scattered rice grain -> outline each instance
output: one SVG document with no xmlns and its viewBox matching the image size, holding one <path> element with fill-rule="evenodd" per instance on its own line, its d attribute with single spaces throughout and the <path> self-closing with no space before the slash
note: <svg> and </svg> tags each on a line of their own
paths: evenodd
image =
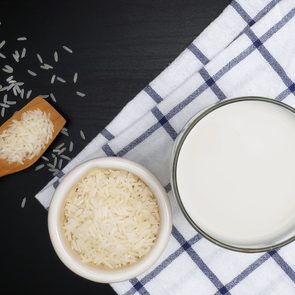
<svg viewBox="0 0 295 295">
<path fill-rule="evenodd" d="M 26 54 L 26 48 L 23 48 L 21 55 L 21 58 L 24 58 Z"/>
<path fill-rule="evenodd" d="M 24 208 L 26 203 L 26 198 L 25 196 L 22 200 L 21 204 L 21 208 Z"/>
<path fill-rule="evenodd" d="M 64 127 L 63 129 L 62 127 L 61 133 L 65 135 L 65 136 L 69 136 L 68 129 Z"/>
<path fill-rule="evenodd" d="M 54 59 L 57 64 L 58 61 L 58 54 L 56 50 L 54 53 Z"/>
<path fill-rule="evenodd" d="M 63 49 L 70 53 L 73 53 L 72 49 L 70 49 L 70 48 L 66 46 L 62 46 Z"/>
<path fill-rule="evenodd" d="M 81 97 L 85 97 L 86 95 L 87 94 L 77 91 L 76 90 L 76 94 Z"/>
<path fill-rule="evenodd" d="M 37 76 L 38 75 L 34 72 L 30 70 L 27 70 L 28 73 L 33 76 Z"/>
<path fill-rule="evenodd" d="M 54 171 L 53 176 L 57 176 L 60 172 L 60 170 L 56 169 L 55 168 L 55 173 Z"/>
<path fill-rule="evenodd" d="M 56 99 L 53 93 L 50 93 L 50 96 L 53 101 L 56 102 Z"/>
<path fill-rule="evenodd" d="M 39 56 L 41 55 L 37 53 L 36 55 L 40 63 L 43 64 L 43 60 L 41 56 Z"/>
<path fill-rule="evenodd" d="M 26 95 L 26 99 L 30 99 L 29 98 L 32 92 L 32 90 L 29 90 Z"/>
<path fill-rule="evenodd" d="M 83 131 L 84 130 L 80 130 L 80 135 L 83 140 L 87 139 L 85 137 L 85 135 Z"/>
<path fill-rule="evenodd" d="M 58 76 L 57 75 L 56 79 L 61 82 L 64 83 L 66 83 L 66 81 L 62 78 Z"/>
<path fill-rule="evenodd" d="M 37 171 L 43 168 L 44 166 L 45 168 L 45 164 L 42 164 L 38 165 L 35 169 L 35 171 Z"/>
<path fill-rule="evenodd" d="M 17 41 L 26 41 L 28 39 L 25 37 L 21 37 L 17 38 Z"/>
<path fill-rule="evenodd" d="M 12 54 L 14 59 L 18 64 L 19 61 L 19 55 L 18 55 L 14 53 L 15 54 Z"/>
<path fill-rule="evenodd" d="M 14 84 L 10 84 L 9 86 L 6 86 L 6 89 L 4 86 L 3 89 L 5 88 L 8 92 L 9 91 L 14 87 Z"/>
<path fill-rule="evenodd" d="M 46 156 L 42 156 L 41 158 L 46 161 L 50 161 L 49 160 Z"/>
<path fill-rule="evenodd" d="M 5 65 L 4 68 L 2 68 L 3 71 L 8 73 L 12 73 L 13 72 L 13 68 L 11 66 L 7 65 Z"/>
<path fill-rule="evenodd" d="M 15 83 L 14 88 L 17 92 L 18 93 L 19 93 L 20 95 L 21 91 L 20 87 L 16 84 Z"/>
<path fill-rule="evenodd" d="M 51 80 L 51 84 L 53 84 L 55 80 L 56 76 L 55 73 L 53 76 L 52 74 Z"/>
<path fill-rule="evenodd" d="M 53 69 L 53 66 L 52 66 L 48 64 L 44 63 L 45 70 L 46 69 Z"/>
<path fill-rule="evenodd" d="M 60 155 L 66 150 L 65 146 L 64 148 L 60 149 L 57 154 Z"/>
<path fill-rule="evenodd" d="M 65 155 L 60 155 L 61 158 L 66 160 L 71 161 L 71 158 Z"/>
<path fill-rule="evenodd" d="M 78 78 L 78 74 L 77 71 L 74 75 L 73 80 L 74 83 L 76 83 Z"/>
<path fill-rule="evenodd" d="M 54 148 L 57 150 L 64 146 L 65 144 L 66 143 L 62 143 Z"/>
<path fill-rule="evenodd" d="M 7 101 L 7 104 L 11 105 L 15 105 L 16 103 L 16 101 Z"/>
<path fill-rule="evenodd" d="M 61 170 L 62 168 L 63 161 L 61 158 L 58 163 L 58 169 Z"/>
<path fill-rule="evenodd" d="M 5 115 L 5 108 L 2 108 L 1 111 L 1 116 L 4 117 Z"/>
<path fill-rule="evenodd" d="M 1 40 L 0 46 L 0 50 L 6 43 L 6 41 L 4 40 L 2 42 Z"/>
<path fill-rule="evenodd" d="M 74 145 L 73 141 L 71 141 L 69 147 L 69 152 L 72 152 L 73 151 L 73 147 Z"/>
<path fill-rule="evenodd" d="M 53 164 L 49 163 L 46 164 L 46 165 L 51 168 L 54 168 L 55 170 L 55 166 Z"/>
<path fill-rule="evenodd" d="M 4 59 L 6 59 L 6 56 L 4 54 L 0 53 L 0 57 Z"/>
</svg>

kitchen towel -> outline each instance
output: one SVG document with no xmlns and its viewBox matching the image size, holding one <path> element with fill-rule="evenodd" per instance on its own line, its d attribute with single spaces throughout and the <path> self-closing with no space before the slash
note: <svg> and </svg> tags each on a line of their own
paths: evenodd
<svg viewBox="0 0 295 295">
<path fill-rule="evenodd" d="M 206 240 L 191 227 L 183 216 L 171 192 L 169 181 L 169 164 L 173 143 L 178 134 L 189 119 L 202 109 L 226 98 L 255 95 L 275 98 L 295 107 L 295 0 L 238 0 L 232 2 L 215 21 L 188 46 L 173 63 L 139 93 L 103 131 L 74 159 L 35 197 L 48 209 L 53 192 L 63 175 L 80 163 L 95 157 L 108 156 L 118 156 L 127 158 L 143 164 L 157 176 L 169 194 L 173 209 L 173 230 L 167 249 L 153 268 L 139 277 L 123 282 L 111 285 L 118 294 L 186 295 L 193 294 L 278 294 L 287 295 L 295 294 L 295 243 L 267 253 L 245 254 L 229 251 L 219 247 Z"/>
</svg>

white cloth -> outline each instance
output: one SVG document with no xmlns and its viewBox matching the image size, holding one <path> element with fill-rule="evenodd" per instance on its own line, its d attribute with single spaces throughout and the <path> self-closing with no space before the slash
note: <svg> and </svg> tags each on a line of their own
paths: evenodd
<svg viewBox="0 0 295 295">
<path fill-rule="evenodd" d="M 248 95 L 263 96 L 281 100 L 290 105 L 295 106 L 295 0 L 240 0 L 232 2 L 216 20 L 182 52 L 178 58 L 130 102 L 112 122 L 74 159 L 62 171 L 66 173 L 78 164 L 92 158 L 113 154 L 131 159 L 144 165 L 156 175 L 164 186 L 169 190 L 169 161 L 174 139 L 189 119 L 202 109 L 222 99 Z M 173 229 L 170 241 L 165 252 L 154 267 L 140 277 L 111 285 L 118 294 L 176 294 L 180 295 L 197 294 L 295 294 L 295 242 L 279 250 L 261 254 L 242 254 L 222 249 L 203 238 L 190 226 L 183 216 L 171 192 L 169 193 L 173 208 Z M 55 178 L 35 197 L 47 208 L 59 178 Z"/>
</svg>

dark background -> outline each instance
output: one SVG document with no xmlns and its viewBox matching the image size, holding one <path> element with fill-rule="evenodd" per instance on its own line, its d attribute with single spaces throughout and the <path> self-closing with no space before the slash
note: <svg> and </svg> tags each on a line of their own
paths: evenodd
<svg viewBox="0 0 295 295">
<path fill-rule="evenodd" d="M 6 64 L 14 64 L 10 54 L 16 49 L 27 48 L 27 55 L 21 64 L 16 65 L 18 80 L 24 81 L 27 89 L 33 89 L 32 97 L 53 91 L 58 101 L 54 105 L 68 120 L 67 126 L 76 146 L 71 156 L 78 153 L 101 129 L 107 125 L 127 102 L 131 99 L 151 80 L 156 76 L 212 21 L 217 17 L 230 1 L 226 0 L 173 0 L 161 1 L 132 0 L 117 1 L 113 0 L 79 1 L 39 1 L 31 0 L 21 1 L 1 0 L 0 25 L 0 42 L 5 39 L 7 43 L 0 51 L 8 55 L 6 60 L 0 58 L 0 69 Z M 5 294 L 115 294 L 109 285 L 90 282 L 79 277 L 67 269 L 58 259 L 50 243 L 47 227 L 47 212 L 33 196 L 51 179 L 51 174 L 45 169 L 35 172 L 36 165 L 25 171 L 0 179 L 1 215 L 1 280 L 0 293 Z M 39 69 L 36 57 L 37 52 L 50 59 L 49 64 L 53 64 L 52 55 L 57 48 L 62 61 L 55 65 L 55 71 L 59 73 L 68 81 L 72 78 L 74 72 L 79 72 L 78 85 L 72 83 L 48 85 L 51 75 Z M 29 101 L 17 98 L 18 103 L 7 111 L 7 118 Z M 26 69 L 36 70 L 39 76 L 34 79 L 26 73 Z M 67 45 L 75 51 L 71 55 L 60 49 L 62 45 Z M 0 85 L 9 75 L 0 70 Z M 87 97 L 81 98 L 74 94 L 76 90 L 87 93 Z M 54 145 L 70 139 L 60 135 Z M 79 133 L 80 128 L 85 131 L 86 141 L 81 140 Z M 22 43 L 15 39 L 25 35 L 29 40 Z M 23 210 L 20 205 L 24 196 L 28 199 Z M 0 125 L 5 121 L 0 116 Z M 0 92 L 0 103 L 4 93 Z M 9 292 L 2 293 L 8 287 Z M 51 155 L 49 150 L 45 155 Z"/>
</svg>

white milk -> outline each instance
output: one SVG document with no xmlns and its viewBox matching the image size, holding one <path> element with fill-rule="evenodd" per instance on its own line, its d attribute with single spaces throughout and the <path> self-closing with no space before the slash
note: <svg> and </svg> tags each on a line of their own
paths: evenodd
<svg viewBox="0 0 295 295">
<path fill-rule="evenodd" d="M 209 235 L 226 243 L 239 246 L 266 245 L 282 238 L 295 227 L 295 115 L 283 107 L 270 103 L 259 101 L 243 101 L 227 105 L 213 111 L 196 124 L 187 137 L 181 149 L 177 166 L 177 183 L 180 197 L 186 210 L 194 222 Z"/>
</svg>

